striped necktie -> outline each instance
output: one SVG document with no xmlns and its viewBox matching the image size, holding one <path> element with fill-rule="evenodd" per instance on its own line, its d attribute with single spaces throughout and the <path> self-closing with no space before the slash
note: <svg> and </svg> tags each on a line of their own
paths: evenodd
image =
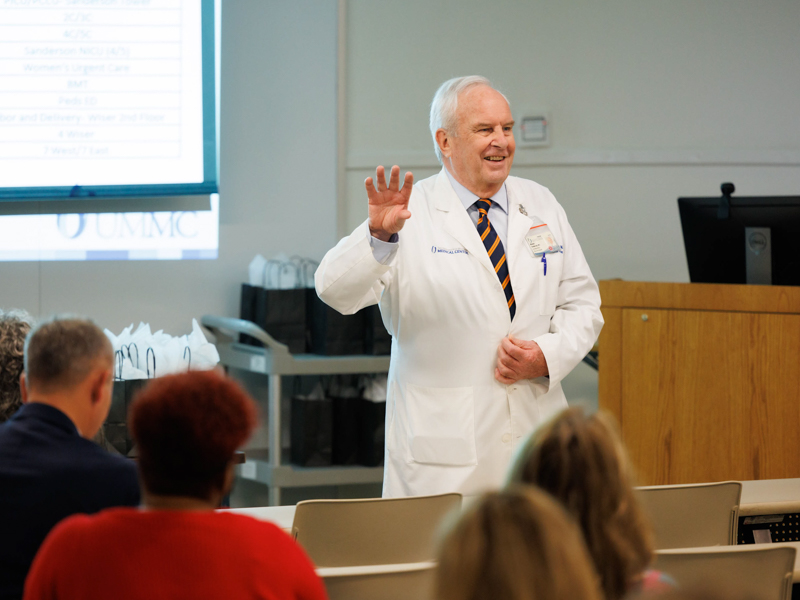
<svg viewBox="0 0 800 600">
<path fill-rule="evenodd" d="M 488 217 L 488 211 L 492 203 L 492 199 L 480 199 L 475 202 L 480 216 L 477 225 L 477 230 L 487 251 L 503 289 L 508 306 L 511 318 L 513 320 L 516 308 L 504 249 L 501 241 L 491 224 Z"/>
</svg>

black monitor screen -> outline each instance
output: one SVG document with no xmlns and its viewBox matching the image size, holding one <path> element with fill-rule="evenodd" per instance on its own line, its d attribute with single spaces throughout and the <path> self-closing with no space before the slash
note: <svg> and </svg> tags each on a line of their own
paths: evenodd
<svg viewBox="0 0 800 600">
<path fill-rule="evenodd" d="M 771 284 L 776 285 L 800 285 L 800 196 L 780 196 L 776 197 L 728 197 L 729 207 L 720 211 L 721 198 L 679 198 L 678 203 L 691 282 L 745 284 L 748 280 L 748 261 L 760 254 L 762 261 L 766 256 L 767 266 L 771 268 Z M 772 254 L 760 252 L 767 245 Z M 747 228 L 766 228 L 755 233 Z M 770 283 L 767 279 L 756 283 Z"/>
</svg>

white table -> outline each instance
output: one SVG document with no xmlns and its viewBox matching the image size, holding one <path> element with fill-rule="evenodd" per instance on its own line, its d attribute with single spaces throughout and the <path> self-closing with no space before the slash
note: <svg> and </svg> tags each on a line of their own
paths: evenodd
<svg viewBox="0 0 800 600">
<path fill-rule="evenodd" d="M 795 513 L 800 513 L 800 477 L 791 479 L 782 479 L 742 481 L 742 491 L 739 514 L 743 516 Z"/>
<path fill-rule="evenodd" d="M 713 546 L 705 547 L 672 549 L 661 551 L 666 553 L 675 552 L 693 552 L 714 551 L 731 552 L 752 550 L 755 546 L 761 546 L 761 544 L 755 545 L 749 544 L 747 545 Z M 790 547 L 795 548 L 796 552 L 793 576 L 793 584 L 800 584 L 800 542 L 779 542 L 765 545 L 771 547 Z"/>
<path fill-rule="evenodd" d="M 742 481 L 743 486 L 739 514 L 743 516 L 800 512 L 800 478 L 792 479 Z M 258 519 L 272 522 L 287 531 L 291 530 L 295 510 L 293 506 L 277 506 L 223 509 L 235 513 L 248 515 Z"/>
<path fill-rule="evenodd" d="M 219 509 L 220 512 L 228 512 L 250 516 L 259 520 L 271 522 L 290 534 L 291 531 L 296 505 L 289 506 L 278 506 L 256 507 L 225 509 Z"/>
</svg>

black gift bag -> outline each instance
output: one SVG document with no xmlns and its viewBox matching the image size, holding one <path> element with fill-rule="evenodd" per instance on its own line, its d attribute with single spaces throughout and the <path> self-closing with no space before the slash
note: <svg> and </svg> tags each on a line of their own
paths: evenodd
<svg viewBox="0 0 800 600">
<path fill-rule="evenodd" d="M 323 355 L 360 355 L 365 353 L 365 327 L 364 312 L 360 311 L 353 315 L 343 315 L 326 305 L 317 295 L 315 289 L 307 289 L 307 307 L 309 334 L 310 338 L 309 348 L 312 353 Z"/>
<path fill-rule="evenodd" d="M 241 288 L 240 307 L 240 319 L 255 323 L 256 321 L 256 291 L 260 288 L 247 284 L 242 284 Z M 246 334 L 240 334 L 240 343 L 256 346 L 262 345 L 258 340 Z"/>
<path fill-rule="evenodd" d="M 128 427 L 127 418 L 129 409 L 135 394 L 148 383 L 148 379 L 128 380 L 122 380 L 116 379 L 113 385 L 111 406 L 103 428 L 107 443 L 124 456 L 128 456 L 133 448 L 133 442 Z"/>
<path fill-rule="evenodd" d="M 268 333 L 279 342 L 288 345 L 290 353 L 299 354 L 306 352 L 306 288 L 282 289 L 267 289 L 242 283 L 240 310 L 240 318 L 253 322 Z M 240 342 L 251 345 L 263 346 L 263 344 L 254 338 L 245 334 L 240 334 Z"/>
<path fill-rule="evenodd" d="M 383 322 L 378 305 L 373 305 L 363 309 L 365 324 L 365 354 L 374 355 L 391 355 L 392 336 L 387 330 Z"/>
<path fill-rule="evenodd" d="M 266 261 L 263 268 L 261 286 L 242 284 L 240 307 L 240 318 L 256 324 L 279 342 L 287 345 L 290 353 L 299 354 L 307 352 L 306 284 L 313 283 L 313 272 L 317 263 L 300 257 L 294 257 L 287 261 L 275 260 Z M 254 338 L 245 334 L 240 334 L 240 342 L 257 346 L 264 345 Z"/>
<path fill-rule="evenodd" d="M 256 292 L 256 310 L 254 322 L 278 341 L 288 346 L 290 354 L 306 353 L 306 289 L 302 288 L 288 289 L 270 289 L 258 288 Z"/>
<path fill-rule="evenodd" d="M 332 437 L 332 465 L 352 465 L 357 463 L 358 457 L 358 417 L 359 405 L 362 401 L 360 397 L 331 397 L 333 422 Z"/>
<path fill-rule="evenodd" d="M 320 399 L 308 399 L 296 396 L 291 399 L 291 444 L 290 459 L 293 464 L 306 467 L 328 466 L 332 465 L 332 443 L 333 421 L 332 401 L 328 398 Z"/>
<path fill-rule="evenodd" d="M 359 399 L 357 417 L 358 421 L 357 452 L 357 463 L 365 466 L 377 466 L 383 464 L 384 460 L 385 428 L 386 402 L 375 402 L 361 398 Z"/>
</svg>

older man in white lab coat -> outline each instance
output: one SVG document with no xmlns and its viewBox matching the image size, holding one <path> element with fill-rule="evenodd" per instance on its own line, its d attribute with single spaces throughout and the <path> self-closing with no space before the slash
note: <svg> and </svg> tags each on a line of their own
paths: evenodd
<svg viewBox="0 0 800 600">
<path fill-rule="evenodd" d="M 388 186 L 383 167 L 365 181 L 369 206 L 369 219 L 326 254 L 316 274 L 316 292 L 332 307 L 346 314 L 379 302 L 383 320 L 393 337 L 387 404 L 384 496 L 423 495 L 457 491 L 469 496 L 500 485 L 516 446 L 537 424 L 567 405 L 559 382 L 578 364 L 595 342 L 603 323 L 598 288 L 564 212 L 549 190 L 534 182 L 509 175 L 514 155 L 513 119 L 507 100 L 483 78 L 473 76 L 446 81 L 436 93 L 431 108 L 431 131 L 443 171 L 414 185 L 411 172 L 399 186 L 399 167 L 392 168 Z"/>
</svg>

